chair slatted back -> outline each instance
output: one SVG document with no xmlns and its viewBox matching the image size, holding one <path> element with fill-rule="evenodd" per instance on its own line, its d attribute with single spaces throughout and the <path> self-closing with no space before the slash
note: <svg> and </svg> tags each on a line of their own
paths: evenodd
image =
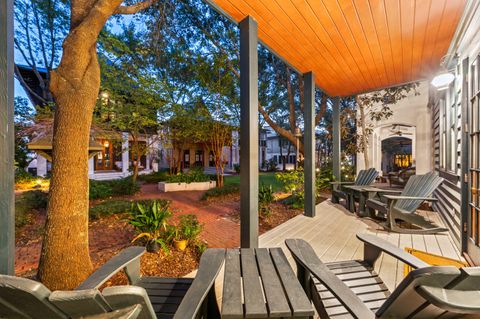
<svg viewBox="0 0 480 319">
<path fill-rule="evenodd" d="M 417 269 L 412 271 L 400 284 L 380 308 L 376 311 L 377 318 L 458 318 L 464 315 L 469 316 L 476 317 L 480 315 L 480 267 L 475 267 L 465 268 L 460 270 L 451 266 L 437 266 Z"/>
<path fill-rule="evenodd" d="M 48 301 L 48 297 L 51 295 L 51 291 L 42 284 L 38 282 L 28 279 L 4 275 L 0 275 L 0 318 L 26 318 L 51 319 L 68 318 L 62 312 Z"/>
<path fill-rule="evenodd" d="M 431 196 L 438 186 L 443 182 L 443 178 L 439 177 L 436 172 L 432 172 L 422 175 L 417 175 L 411 176 L 401 194 L 403 196 L 427 197 Z M 413 212 L 420 206 L 423 201 L 421 200 L 400 200 L 396 203 L 395 208 L 401 209 L 406 211 Z"/>
<path fill-rule="evenodd" d="M 378 173 L 375 168 L 370 168 L 366 170 L 362 170 L 359 172 L 355 181 L 355 185 L 370 185 L 375 179 L 378 175 Z"/>
</svg>

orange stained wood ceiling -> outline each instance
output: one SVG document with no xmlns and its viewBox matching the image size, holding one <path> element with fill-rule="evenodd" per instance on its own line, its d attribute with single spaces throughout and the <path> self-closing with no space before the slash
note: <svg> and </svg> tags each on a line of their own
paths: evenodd
<svg viewBox="0 0 480 319">
<path fill-rule="evenodd" d="M 300 72 L 314 71 L 316 84 L 331 96 L 346 96 L 418 80 L 431 78 L 439 68 L 440 61 L 447 51 L 463 11 L 466 0 L 208 0 L 237 22 L 250 15 L 258 22 L 259 39 L 272 50 Z"/>
</svg>

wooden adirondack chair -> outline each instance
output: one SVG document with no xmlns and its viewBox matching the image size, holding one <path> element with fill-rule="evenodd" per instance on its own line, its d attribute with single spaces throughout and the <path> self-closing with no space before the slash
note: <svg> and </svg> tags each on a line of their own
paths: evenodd
<svg viewBox="0 0 480 319">
<path fill-rule="evenodd" d="M 291 252 L 297 265 L 298 276 L 321 318 L 360 318 L 364 319 L 385 318 L 480 318 L 480 267 L 472 267 L 459 269 L 452 266 L 431 266 L 391 244 L 373 235 L 360 234 L 356 236 L 365 243 L 364 250 L 364 260 L 360 260 L 326 263 L 322 263 L 308 243 L 299 239 L 286 239 L 286 245 Z M 386 253 L 409 265 L 415 269 L 400 283 L 394 291 L 390 292 L 373 270 L 374 264 L 382 252 Z"/>
<path fill-rule="evenodd" d="M 448 229 L 437 226 L 415 212 L 421 204 L 426 201 L 432 202 L 437 200 L 431 196 L 436 189 L 443 182 L 443 178 L 439 177 L 436 172 L 431 172 L 424 175 L 415 175 L 410 178 L 400 195 L 392 194 L 392 191 L 388 191 L 388 194 L 379 193 L 377 198 L 372 198 L 367 200 L 366 205 L 367 209 L 371 209 L 375 210 L 379 213 L 385 215 L 387 219 L 387 225 L 392 231 L 406 233 L 420 233 L 431 234 L 446 231 Z M 409 229 L 398 227 L 396 220 L 399 219 L 419 227 L 421 229 Z"/>
<path fill-rule="evenodd" d="M 350 185 L 363 186 L 367 186 L 374 182 L 379 173 L 373 168 L 365 170 L 360 170 L 356 178 L 355 182 L 331 182 L 332 188 L 332 195 L 331 199 L 332 203 L 339 203 L 339 199 L 342 198 L 346 200 L 346 205 L 349 210 L 353 212 L 354 210 L 354 194 L 351 193 L 351 191 L 345 189 L 344 186 Z"/>
<path fill-rule="evenodd" d="M 140 277 L 140 257 L 146 250 L 142 247 L 129 247 L 111 259 L 84 281 L 75 291 L 51 291 L 39 282 L 19 277 L 0 275 L 0 318 L 56 319 L 89 317 L 97 319 L 116 318 L 139 318 L 143 319 L 158 318 L 220 318 L 215 295 L 214 282 L 224 262 L 225 256 L 225 249 L 208 249 L 202 254 L 196 278 L 174 278 Z M 107 287 L 100 292 L 98 288 L 122 268 L 125 272 L 131 285 Z"/>
</svg>

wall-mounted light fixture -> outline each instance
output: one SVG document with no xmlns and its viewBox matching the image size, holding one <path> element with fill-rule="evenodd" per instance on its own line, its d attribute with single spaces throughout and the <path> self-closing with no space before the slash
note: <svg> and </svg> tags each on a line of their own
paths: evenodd
<svg viewBox="0 0 480 319">
<path fill-rule="evenodd" d="M 431 83 L 436 89 L 440 91 L 442 90 L 446 90 L 455 78 L 454 74 L 447 71 L 438 74 L 432 79 Z"/>
<path fill-rule="evenodd" d="M 440 67 L 441 69 L 437 75 L 432 79 L 431 84 L 439 91 L 446 90 L 455 79 L 455 75 L 453 71 L 452 71 L 455 66 L 458 62 L 458 56 L 454 54 L 448 54 L 443 56 L 440 62 Z"/>
</svg>

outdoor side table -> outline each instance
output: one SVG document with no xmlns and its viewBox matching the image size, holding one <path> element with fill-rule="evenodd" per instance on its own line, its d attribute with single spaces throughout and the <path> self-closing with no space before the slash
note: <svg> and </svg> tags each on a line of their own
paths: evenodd
<svg viewBox="0 0 480 319">
<path fill-rule="evenodd" d="M 228 249 L 226 253 L 221 313 L 221 317 L 226 319 L 235 318 L 313 318 L 314 312 L 312 305 L 283 252 L 280 248 L 259 248 L 255 249 Z"/>
<path fill-rule="evenodd" d="M 361 191 L 367 186 L 363 185 L 344 185 L 346 186 L 342 186 L 346 189 L 347 198 L 346 203 L 347 201 L 347 208 L 350 212 L 355 213 L 356 209 L 355 208 L 355 196 L 354 198 L 355 192 L 362 194 L 361 193 Z M 359 200 L 362 200 L 361 196 Z"/>
<path fill-rule="evenodd" d="M 367 200 L 372 198 L 376 196 L 378 192 L 379 193 L 387 193 L 385 194 L 400 193 L 401 191 L 402 190 L 398 190 L 384 189 L 371 186 L 363 186 L 363 188 L 359 191 L 360 193 L 359 208 L 359 216 L 364 217 L 370 217 L 375 218 L 375 212 L 371 209 L 367 210 L 366 205 Z"/>
</svg>

